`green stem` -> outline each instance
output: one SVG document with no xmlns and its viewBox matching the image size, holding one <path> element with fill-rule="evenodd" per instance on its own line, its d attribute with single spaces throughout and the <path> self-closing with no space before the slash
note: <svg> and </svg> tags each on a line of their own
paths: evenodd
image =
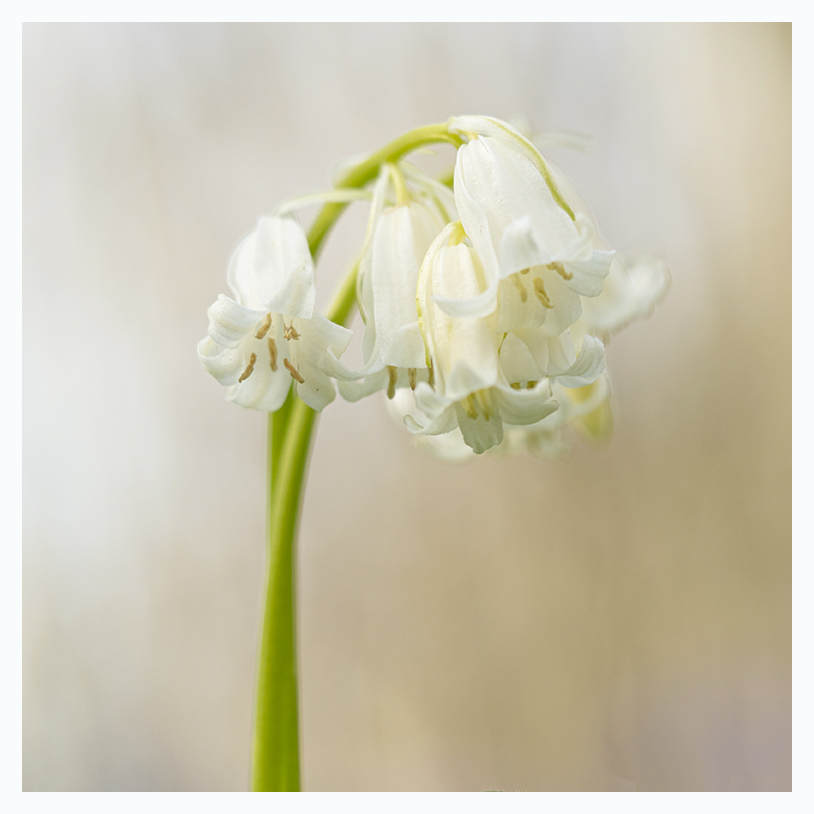
<svg viewBox="0 0 814 814">
<path fill-rule="evenodd" d="M 460 137 L 449 132 L 446 123 L 419 128 L 402 135 L 348 170 L 336 183 L 336 188 L 356 188 L 361 187 L 375 179 L 382 164 L 394 162 L 423 145 L 434 143 L 448 143 L 458 148 L 462 143 Z M 330 229 L 347 206 L 347 203 L 329 203 L 322 207 L 315 219 L 309 232 L 309 244 L 312 254 L 316 258 L 323 241 Z"/>
<path fill-rule="evenodd" d="M 293 388 L 281 409 L 269 415 L 268 480 L 268 573 L 259 663 L 253 751 L 252 791 L 300 791 L 297 685 L 294 546 L 310 442 L 315 423 L 316 412 L 294 396 Z M 326 316 L 341 325 L 350 319 L 355 299 L 357 263 L 346 276 Z"/>
<path fill-rule="evenodd" d="M 289 416 L 282 416 L 283 430 L 274 427 L 278 420 L 270 415 L 270 474 L 268 536 L 268 572 L 259 664 L 254 736 L 252 787 L 253 791 L 300 791 L 299 760 L 297 682 L 295 646 L 294 545 L 298 513 L 315 413 L 302 402 L 290 397 Z M 286 439 L 278 456 L 273 451 L 275 436 L 278 440 L 284 431 Z"/>
<path fill-rule="evenodd" d="M 268 418 L 268 568 L 258 670 L 252 762 L 252 790 L 257 791 L 296 791 L 300 790 L 295 599 L 295 539 L 312 433 L 315 425 L 316 413 L 295 396 L 293 388 L 283 406 Z M 413 131 L 400 137 L 350 170 L 337 186 L 343 188 L 362 187 L 377 176 L 381 164 L 395 161 L 426 143 L 448 142 L 459 146 L 461 140 L 446 131 L 446 125 L 435 125 Z M 326 314 L 331 321 L 345 325 L 350 321 L 355 301 L 358 261 L 346 276 Z M 320 210 L 309 232 L 309 245 L 315 258 L 329 231 L 347 204 L 328 203 Z"/>
</svg>

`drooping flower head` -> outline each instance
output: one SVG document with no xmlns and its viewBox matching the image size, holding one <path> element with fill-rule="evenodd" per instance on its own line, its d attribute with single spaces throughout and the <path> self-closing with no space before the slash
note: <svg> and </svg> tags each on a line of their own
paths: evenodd
<svg viewBox="0 0 814 814">
<path fill-rule="evenodd" d="M 361 199 L 371 201 L 368 225 L 358 258 L 357 301 L 364 325 L 361 367 L 352 371 L 338 360 L 350 342 L 351 332 L 315 311 L 315 269 L 306 237 L 297 220 L 287 214 L 264 218 L 234 252 L 227 276 L 233 297 L 221 296 L 209 310 L 210 330 L 197 351 L 205 368 L 229 390 L 228 399 L 247 407 L 273 412 L 281 406 L 292 386 L 306 404 L 319 411 L 335 398 L 335 381 L 344 398 L 353 401 L 383 389 L 406 426 L 418 439 L 445 452 L 530 449 L 549 452 L 562 448 L 565 428 L 573 425 L 591 437 L 606 436 L 611 425 L 604 342 L 625 324 L 650 312 L 669 286 L 669 275 L 661 262 L 618 257 L 602 240 L 591 213 L 565 175 L 543 157 L 531 141 L 507 123 L 481 115 L 452 118 L 438 137 L 458 146 L 451 187 L 403 160 L 405 136 L 390 159 L 386 150 L 344 166 L 338 188 L 320 196 L 335 205 Z M 295 200 L 277 211 L 286 214 L 298 206 Z"/>
<path fill-rule="evenodd" d="M 205 369 L 221 384 L 229 387 L 228 400 L 245 407 L 270 412 L 280 409 L 293 383 L 299 397 L 314 409 L 321 410 L 335 398 L 334 378 L 353 377 L 338 360 L 349 343 L 352 332 L 325 319 L 314 308 L 315 297 L 314 268 L 306 238 L 299 224 L 290 217 L 262 217 L 255 230 L 244 239 L 233 254 L 228 267 L 227 280 L 234 297 L 221 295 L 207 312 L 210 320 L 208 334 L 198 345 L 198 355 Z"/>
</svg>

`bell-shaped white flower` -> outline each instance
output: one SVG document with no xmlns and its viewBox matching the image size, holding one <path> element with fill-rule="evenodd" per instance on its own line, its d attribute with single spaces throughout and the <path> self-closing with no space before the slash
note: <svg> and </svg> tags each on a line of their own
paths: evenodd
<svg viewBox="0 0 814 814">
<path fill-rule="evenodd" d="M 504 333 L 515 329 L 542 326 L 548 336 L 555 337 L 564 332 L 579 319 L 583 311 L 584 302 L 601 294 L 613 257 L 613 252 L 595 251 L 591 259 L 584 262 L 557 263 L 529 268 L 514 274 L 499 283 L 499 327 Z"/>
<path fill-rule="evenodd" d="M 420 267 L 428 248 L 455 211 L 451 192 L 416 169 L 405 165 L 398 167 L 388 165 L 383 168 L 374 195 L 367 237 L 360 261 L 359 284 L 359 299 L 366 324 L 362 348 L 364 381 L 341 383 L 340 391 L 346 399 L 353 401 L 381 389 L 386 389 L 391 398 L 397 388 L 415 387 L 419 381 L 428 381 L 427 354 L 416 308 L 416 293 Z M 405 176 L 413 183 L 408 189 Z"/>
<path fill-rule="evenodd" d="M 513 424 L 503 420 L 503 441 L 488 450 L 491 455 L 512 456 L 526 453 L 547 458 L 562 457 L 570 448 L 574 431 L 593 440 L 608 440 L 612 425 L 609 403 L 609 387 L 607 377 L 604 373 L 590 385 L 571 390 L 555 383 L 551 387 L 558 406 L 556 410 L 549 412 L 538 421 L 522 424 Z M 423 433 L 414 435 L 417 445 L 434 455 L 445 460 L 464 460 L 476 454 L 467 443 L 460 428 L 455 427 L 447 433 L 432 435 Z M 402 391 L 387 405 L 394 418 L 409 425 L 417 411 L 415 400 L 408 391 Z"/>
<path fill-rule="evenodd" d="M 477 253 L 463 238 L 463 230 L 459 222 L 446 227 L 431 246 L 422 264 L 417 298 L 422 328 L 433 375 L 432 382 L 422 383 L 415 388 L 415 411 L 405 416 L 405 424 L 413 433 L 431 435 L 445 434 L 459 428 L 466 444 L 478 454 L 502 442 L 505 423 L 522 424 L 537 422 L 557 408 L 548 380 L 543 376 L 537 381 L 524 380 L 523 387 L 507 378 L 500 363 L 500 342 L 496 315 L 455 317 L 439 306 L 438 301 L 458 301 L 479 296 L 487 285 L 483 266 Z"/>
<path fill-rule="evenodd" d="M 265 217 L 260 219 L 257 229 L 244 239 L 231 258 L 226 279 L 234 296 L 221 295 L 207 312 L 210 322 L 207 336 L 198 345 L 199 358 L 204 367 L 220 384 L 229 387 L 228 399 L 244 407 L 271 412 L 282 406 L 293 382 L 301 399 L 316 410 L 321 410 L 336 397 L 332 377 L 349 378 L 353 375 L 337 360 L 346 348 L 352 335 L 350 331 L 331 322 L 314 310 L 314 267 L 305 235 L 297 222 L 287 217 Z"/>
<path fill-rule="evenodd" d="M 419 326 L 415 299 L 421 262 L 432 242 L 444 226 L 423 202 L 411 201 L 387 209 L 378 221 L 373 241 L 370 266 L 370 281 L 373 297 L 373 316 L 378 344 L 378 357 L 384 365 L 405 368 L 426 368 L 424 343 Z"/>
<path fill-rule="evenodd" d="M 575 215 L 559 190 L 551 170 L 534 146 L 506 123 L 486 117 L 459 117 L 450 121 L 450 130 L 469 136 L 469 142 L 460 147 L 457 153 L 454 186 L 456 207 L 464 227 L 483 263 L 487 286 L 477 298 L 468 298 L 462 302 L 439 302 L 452 315 L 486 315 L 496 309 L 499 280 L 534 267 L 561 269 L 563 280 L 574 281 L 574 290 L 584 279 L 592 279 L 604 265 L 606 275 L 611 255 L 595 257 L 592 245 L 594 229 L 590 219 L 582 214 Z M 588 268 L 573 267 L 569 264 L 588 264 Z"/>
</svg>

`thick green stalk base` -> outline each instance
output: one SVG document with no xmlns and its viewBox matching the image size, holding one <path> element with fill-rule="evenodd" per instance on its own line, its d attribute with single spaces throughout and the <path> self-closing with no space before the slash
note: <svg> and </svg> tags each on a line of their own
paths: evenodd
<svg viewBox="0 0 814 814">
<path fill-rule="evenodd" d="M 300 791 L 295 603 L 296 557 L 296 529 L 308 454 L 316 413 L 296 398 L 292 391 L 283 408 L 275 414 L 269 414 L 269 468 L 268 571 L 258 672 L 252 768 L 252 791 Z"/>
</svg>

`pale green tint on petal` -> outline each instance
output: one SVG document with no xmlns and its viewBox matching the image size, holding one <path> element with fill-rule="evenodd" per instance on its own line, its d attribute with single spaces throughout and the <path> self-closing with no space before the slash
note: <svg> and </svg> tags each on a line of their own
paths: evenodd
<svg viewBox="0 0 814 814">
<path fill-rule="evenodd" d="M 597 333 L 608 334 L 616 332 L 636 320 L 649 316 L 666 295 L 671 283 L 670 273 L 666 265 L 658 259 L 646 258 L 630 259 L 616 255 L 613 260 L 602 294 L 594 299 L 585 302 L 584 317 L 589 329 Z"/>
<path fill-rule="evenodd" d="M 228 386 L 235 385 L 245 365 L 240 349 L 227 349 L 221 350 L 211 337 L 207 336 L 197 346 L 198 357 L 204 367 L 221 385 Z"/>
<path fill-rule="evenodd" d="M 550 383 L 547 379 L 543 379 L 531 390 L 525 389 L 517 390 L 510 387 L 496 387 L 493 393 L 499 407 L 501 419 L 507 424 L 516 425 L 526 425 L 536 423 L 557 410 L 558 402 L 553 397 Z"/>
<path fill-rule="evenodd" d="M 555 397 L 559 400 L 563 417 L 567 421 L 585 415 L 593 411 L 602 403 L 608 400 L 610 396 L 610 387 L 607 373 L 603 372 L 593 383 L 582 388 L 568 388 L 561 384 L 558 380 L 553 383 L 552 389 Z"/>
<path fill-rule="evenodd" d="M 499 356 L 501 369 L 506 380 L 510 383 L 525 383 L 529 381 L 537 381 L 544 377 L 544 373 L 540 369 L 534 359 L 528 347 L 515 333 L 511 332 L 506 335 L 501 346 Z"/>
<path fill-rule="evenodd" d="M 357 278 L 357 303 L 360 315 L 365 325 L 362 341 L 362 369 L 358 372 L 361 377 L 380 371 L 384 365 L 380 357 L 375 314 L 375 305 L 372 276 L 373 242 L 377 225 L 384 211 L 385 201 L 390 183 L 390 172 L 388 166 L 382 166 L 374 189 L 374 193 L 367 224 L 365 237 L 360 254 L 359 270 Z"/>
<path fill-rule="evenodd" d="M 227 348 L 236 348 L 243 340 L 264 318 L 268 312 L 247 307 L 224 295 L 219 295 L 218 299 L 207 311 L 210 322 L 208 331 L 209 335 L 217 344 Z"/>
<path fill-rule="evenodd" d="M 408 368 L 425 367 L 425 348 L 419 327 L 416 306 L 416 294 L 420 265 L 428 249 L 440 230 L 424 207 L 419 204 L 413 203 L 392 208 L 383 213 L 377 226 L 373 243 L 372 280 L 375 325 L 381 360 L 387 365 Z"/>
<path fill-rule="evenodd" d="M 558 377 L 557 381 L 562 385 L 569 388 L 580 387 L 590 384 L 600 376 L 605 368 L 605 351 L 602 342 L 595 337 L 588 335 L 584 338 L 579 355 L 576 361 Z"/>
<path fill-rule="evenodd" d="M 539 269 L 544 280 L 546 292 L 552 307 L 546 310 L 544 329 L 548 336 L 557 336 L 572 326 L 580 317 L 582 313 L 582 303 L 579 295 L 568 287 L 568 283 L 564 282 L 558 274 L 548 269 Z M 532 277 L 537 270 L 533 270 L 528 277 Z"/>
<path fill-rule="evenodd" d="M 501 443 L 503 439 L 503 424 L 500 414 L 496 412 L 487 418 L 481 413 L 475 418 L 470 417 L 459 401 L 455 406 L 455 414 L 465 443 L 477 454 L 481 454 L 487 450 Z"/>
<path fill-rule="evenodd" d="M 431 300 L 427 307 L 428 324 L 425 328 L 437 378 L 446 397 L 452 401 L 463 398 L 473 391 L 490 387 L 497 379 L 497 351 L 493 327 L 489 318 L 452 318 Z M 483 271 L 477 258 L 465 243 L 452 246 L 441 246 L 431 259 L 431 276 L 427 282 L 434 296 L 455 300 L 475 296 L 484 289 Z"/>
<path fill-rule="evenodd" d="M 481 137 L 458 149 L 455 174 L 455 198 L 458 211 L 467 234 L 480 255 L 497 257 L 501 279 L 534 265 L 541 265 L 578 256 L 584 239 L 571 219 L 556 202 L 539 171 L 524 154 L 497 138 Z"/>
<path fill-rule="evenodd" d="M 516 331 L 517 336 L 528 348 L 542 376 L 558 376 L 573 365 L 577 357 L 576 352 L 570 330 L 555 337 L 549 337 L 543 329 L 523 329 Z"/>
<path fill-rule="evenodd" d="M 408 162 L 399 162 L 399 167 L 407 178 L 416 186 L 418 200 L 424 205 L 430 208 L 438 221 L 438 227 L 436 233 L 448 223 L 459 220 L 452 190 L 447 186 Z"/>
<path fill-rule="evenodd" d="M 564 209 L 570 218 L 574 219 L 574 212 L 558 187 L 556 179 L 548 163 L 530 139 L 516 128 L 504 121 L 492 117 L 478 116 L 452 117 L 448 123 L 449 132 L 462 133 L 469 135 L 477 134 L 481 136 L 492 137 L 514 148 L 524 155 L 535 167 L 544 179 L 551 194 L 560 207 Z"/>
<path fill-rule="evenodd" d="M 597 224 L 597 220 L 591 208 L 580 194 L 565 171 L 555 164 L 549 162 L 549 166 L 559 188 L 576 214 L 577 218 L 581 215 L 591 223 L 593 233 L 592 240 L 592 247 L 596 250 L 605 250 L 609 247 L 604 239 Z"/>
<path fill-rule="evenodd" d="M 537 328 L 543 325 L 547 318 L 549 309 L 545 308 L 541 300 L 534 294 L 533 281 L 535 277 L 544 275 L 547 271 L 538 267 L 527 274 L 518 273 L 500 282 L 498 294 L 497 329 L 499 334 L 504 334 L 519 328 Z"/>
<path fill-rule="evenodd" d="M 489 241 L 482 241 L 482 251 L 478 256 L 485 284 L 482 291 L 468 297 L 451 299 L 436 295 L 435 302 L 446 314 L 455 317 L 487 317 L 496 310 L 499 279 L 499 267 L 496 255 Z M 479 233 L 488 233 L 488 222 L 485 214 L 478 204 L 469 198 L 464 188 L 460 193 L 456 193 L 456 201 L 459 195 L 466 201 L 470 213 L 470 230 Z M 425 258 L 433 257 L 439 246 L 444 245 L 454 229 L 451 223 L 438 237 Z M 471 240 L 471 232 L 466 231 Z"/>
</svg>

